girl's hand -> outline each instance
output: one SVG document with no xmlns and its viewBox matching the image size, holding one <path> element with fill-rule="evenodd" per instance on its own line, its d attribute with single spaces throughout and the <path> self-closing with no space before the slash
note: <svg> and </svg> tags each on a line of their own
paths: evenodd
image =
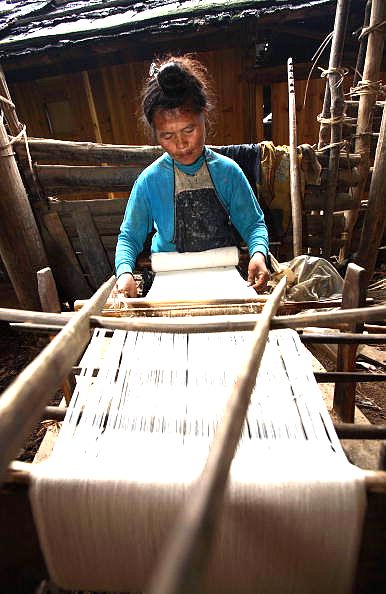
<svg viewBox="0 0 386 594">
<path fill-rule="evenodd" d="M 248 286 L 252 286 L 256 290 L 263 290 L 266 286 L 266 284 L 269 278 L 269 272 L 266 266 L 266 262 L 265 257 L 262 252 L 255 252 L 255 253 L 250 260 L 248 268 Z"/>
<path fill-rule="evenodd" d="M 137 298 L 137 285 L 134 278 L 132 274 L 128 273 L 124 273 L 120 275 L 112 292 L 112 296 L 120 296 L 133 298 Z"/>
</svg>

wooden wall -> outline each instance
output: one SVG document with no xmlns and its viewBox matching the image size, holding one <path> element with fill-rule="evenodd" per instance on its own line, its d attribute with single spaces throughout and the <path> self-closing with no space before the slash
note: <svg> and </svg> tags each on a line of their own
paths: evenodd
<svg viewBox="0 0 386 594">
<path fill-rule="evenodd" d="M 119 144 L 142 144 L 152 142 L 138 116 L 142 83 L 149 70 L 149 62 L 132 62 L 130 63 L 104 67 L 91 71 L 38 79 L 34 81 L 10 84 L 10 90 L 15 102 L 20 119 L 27 124 L 28 135 L 38 137 L 54 137 L 60 139 L 97 141 L 99 136 L 103 142 Z M 207 66 L 210 73 L 214 80 L 214 86 L 218 101 L 215 134 L 210 140 L 213 144 L 225 144 L 246 142 L 250 133 L 250 120 L 254 121 L 254 106 L 250 101 L 248 84 L 241 79 L 244 63 L 244 50 L 222 49 L 197 55 Z"/>
<path fill-rule="evenodd" d="M 297 132 L 298 144 L 308 143 L 313 144 L 317 142 L 319 131 L 319 124 L 316 119 L 322 110 L 325 86 L 325 79 L 311 79 L 309 82 L 305 106 L 303 108 L 306 86 L 306 80 L 300 80 L 295 82 L 295 88 L 297 115 Z M 289 144 L 288 108 L 288 87 L 287 82 L 279 82 L 271 84 L 272 124 L 272 140 L 276 145 Z"/>
<path fill-rule="evenodd" d="M 98 69 L 10 84 L 11 92 L 16 104 L 19 117 L 27 126 L 29 136 L 52 137 L 60 139 L 99 141 L 118 144 L 144 144 L 152 141 L 138 116 L 142 82 L 148 73 L 149 65 L 149 61 L 106 66 Z M 259 141 L 264 139 L 263 120 L 263 85 L 247 81 L 244 75 L 250 59 L 243 48 L 225 48 L 197 54 L 206 65 L 214 81 L 214 87 L 217 97 L 217 106 L 214 133 L 208 141 L 217 145 Z M 318 79 L 310 81 L 306 110 L 298 112 L 299 118 L 299 141 L 315 143 L 318 133 L 316 116 L 321 110 L 325 82 Z M 286 82 L 270 83 L 272 110 L 272 139 L 276 145 L 288 143 L 288 99 Z M 304 96 L 305 80 L 296 83 L 297 101 L 300 108 Z"/>
</svg>

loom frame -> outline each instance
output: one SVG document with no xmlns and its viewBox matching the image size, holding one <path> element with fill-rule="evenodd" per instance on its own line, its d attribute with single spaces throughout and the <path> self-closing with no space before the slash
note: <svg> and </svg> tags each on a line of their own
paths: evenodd
<svg viewBox="0 0 386 594">
<path fill-rule="evenodd" d="M 38 327 L 40 322 L 46 323 L 50 322 L 62 328 L 59 334 L 66 335 L 66 330 L 70 325 L 82 327 L 86 318 L 87 335 L 92 327 L 126 327 L 138 330 L 148 329 L 154 330 L 154 319 L 147 320 L 143 318 L 136 320 L 131 319 L 127 320 L 110 318 L 103 318 L 91 315 L 95 312 L 95 300 L 99 301 L 97 309 L 100 310 L 103 305 L 100 290 L 97 300 L 95 296 L 94 303 L 73 315 L 41 314 L 37 312 L 21 312 L 17 310 L 9 311 L 0 310 L 0 319 L 14 320 L 15 318 L 19 321 L 30 320 Z M 341 311 L 336 314 L 328 312 L 320 313 L 316 315 L 303 314 L 301 318 L 292 319 L 286 324 L 287 318 L 292 316 L 273 317 L 270 324 L 271 327 L 286 327 L 294 325 L 299 328 L 309 325 L 325 325 L 327 320 L 331 321 L 329 325 L 344 329 L 352 325 L 353 321 L 377 319 L 386 312 L 386 307 L 380 307 L 364 308 Z M 163 319 L 161 324 L 155 324 L 157 330 L 161 329 L 168 332 L 178 329 L 195 328 L 197 332 L 209 329 L 214 331 L 235 329 L 233 325 L 239 329 L 250 328 L 256 321 L 256 315 L 249 315 L 247 321 L 245 313 L 243 316 L 232 315 L 230 320 L 220 316 L 205 316 L 191 321 L 184 319 L 171 324 Z M 364 472 L 366 487 L 368 498 L 382 499 L 386 503 L 386 472 Z M 29 473 L 29 465 L 17 462 L 12 462 L 6 478 L 6 486 L 13 488 L 24 490 L 26 495 Z M 110 278 L 109 290 L 104 286 L 104 300 L 109 292 L 112 282 Z M 351 342 L 355 340 L 355 333 L 345 333 L 354 335 L 345 338 Z M 337 335 L 333 338 L 339 343 L 339 336 Z M 357 584 L 361 581 L 359 570 Z M 61 374 L 61 381 L 65 378 L 65 374 Z M 66 371 L 71 371 L 72 363 Z M 240 317 L 244 318 L 240 325 Z M 212 318 L 217 318 L 215 322 Z"/>
</svg>

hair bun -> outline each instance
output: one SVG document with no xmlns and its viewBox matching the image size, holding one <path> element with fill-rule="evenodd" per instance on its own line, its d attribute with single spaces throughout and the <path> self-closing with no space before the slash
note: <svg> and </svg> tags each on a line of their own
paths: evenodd
<svg viewBox="0 0 386 594">
<path fill-rule="evenodd" d="M 175 61 L 171 61 L 162 66 L 157 75 L 158 82 L 164 94 L 168 97 L 173 98 L 182 97 L 186 92 L 190 86 L 190 79 L 189 75 L 182 66 L 182 65 Z"/>
</svg>

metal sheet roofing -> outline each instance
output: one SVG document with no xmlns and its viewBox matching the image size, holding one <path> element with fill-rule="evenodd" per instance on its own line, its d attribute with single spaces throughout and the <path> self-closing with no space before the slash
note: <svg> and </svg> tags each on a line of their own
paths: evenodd
<svg viewBox="0 0 386 594">
<path fill-rule="evenodd" d="M 63 47 L 105 37 L 127 35 L 148 30 L 155 32 L 168 29 L 201 28 L 214 23 L 229 23 L 248 17 L 257 17 L 278 12 L 331 4 L 333 0 L 183 0 L 176 1 L 160 0 L 53 0 L 49 1 L 21 0 L 0 0 L 0 57 L 4 57 L 41 52 L 50 47 Z"/>
</svg>

